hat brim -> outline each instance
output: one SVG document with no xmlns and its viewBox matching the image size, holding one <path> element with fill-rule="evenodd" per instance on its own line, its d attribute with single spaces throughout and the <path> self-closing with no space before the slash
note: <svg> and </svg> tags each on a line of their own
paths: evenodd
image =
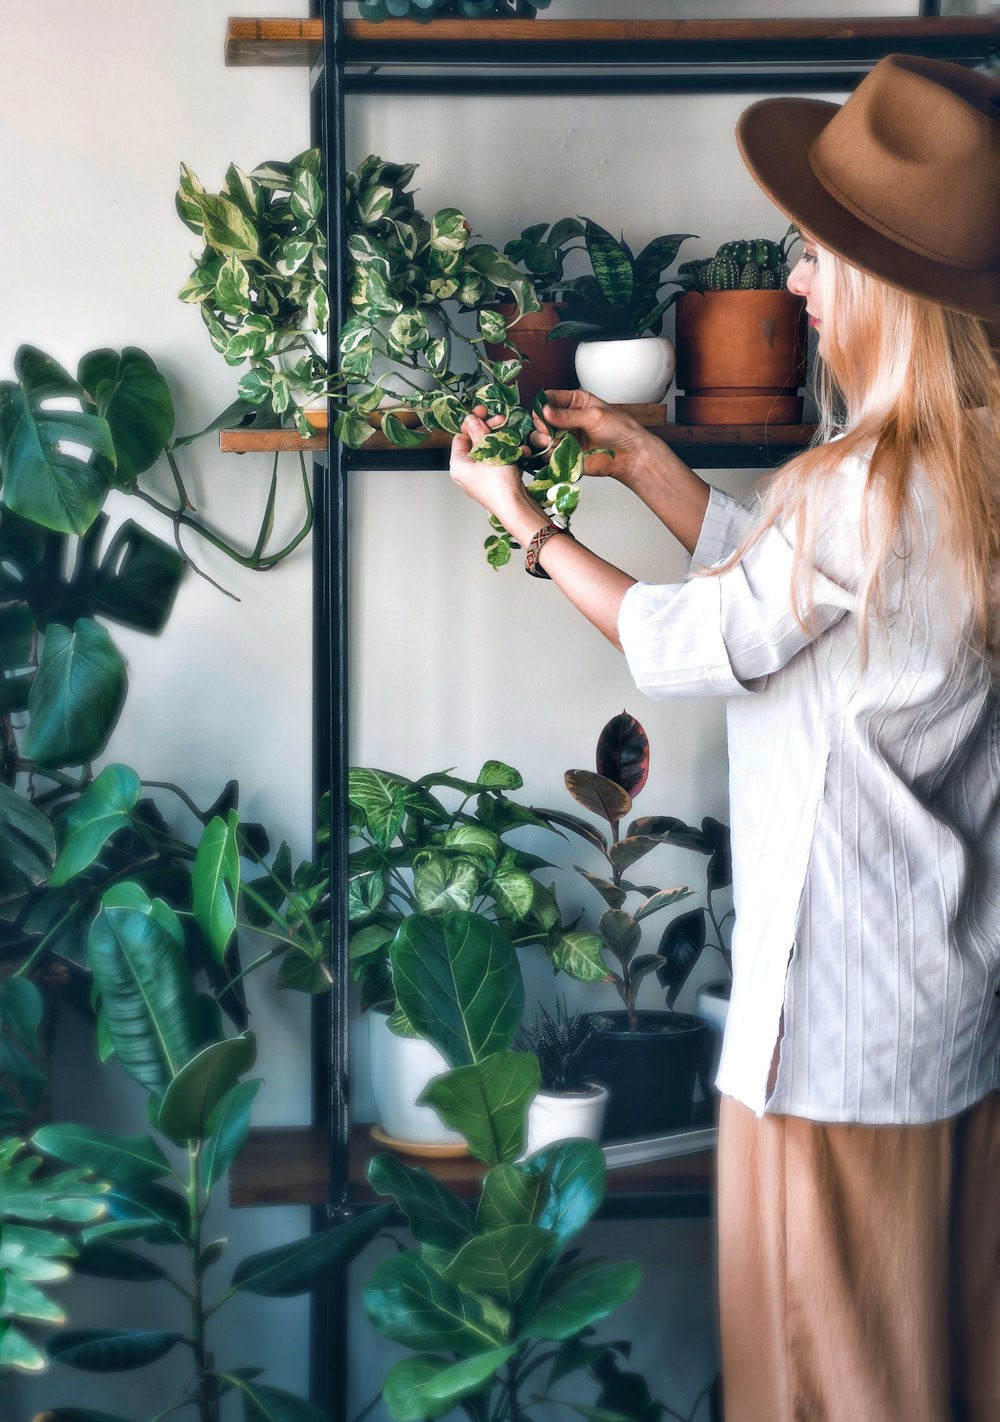
<svg viewBox="0 0 1000 1422">
<path fill-rule="evenodd" d="M 997 274 L 961 271 L 911 251 L 873 228 L 835 200 L 815 175 L 809 160 L 810 147 L 840 107 L 828 101 L 794 97 L 759 100 L 742 113 L 737 126 L 737 139 L 745 164 L 763 191 L 799 228 L 849 263 L 897 288 L 940 305 L 989 320 L 1000 319 L 1000 285 Z"/>
</svg>

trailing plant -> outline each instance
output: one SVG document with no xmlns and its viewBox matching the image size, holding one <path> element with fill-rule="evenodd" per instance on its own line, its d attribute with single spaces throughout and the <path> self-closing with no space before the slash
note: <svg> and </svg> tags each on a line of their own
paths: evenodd
<svg viewBox="0 0 1000 1422">
<path fill-rule="evenodd" d="M 266 162 L 247 174 L 231 163 L 221 192 L 209 193 L 193 171 L 183 164 L 176 202 L 182 222 L 205 241 L 191 274 L 179 293 L 181 300 L 198 306 L 214 347 L 231 366 L 249 365 L 239 382 L 239 397 L 250 406 L 266 406 L 280 416 L 293 414 L 303 434 L 310 430 L 298 406 L 320 399 L 328 392 L 328 363 L 310 339 L 324 336 L 330 324 L 320 151 L 312 147 L 288 162 Z"/>
<path fill-rule="evenodd" d="M 550 1414 L 553 1387 L 574 1372 L 597 1378 L 604 1360 L 614 1361 L 622 1346 L 593 1341 L 593 1327 L 629 1297 L 639 1281 L 638 1265 L 582 1259 L 570 1245 L 601 1204 L 604 1195 L 605 1161 L 599 1146 L 583 1140 L 563 1141 L 523 1159 L 528 1105 L 539 1087 L 539 1064 L 533 1055 L 511 1050 L 524 1002 L 517 953 L 496 924 L 472 914 L 412 915 L 401 923 L 391 947 L 392 973 L 401 1009 L 442 1052 L 452 1069 L 433 1080 L 420 1098 L 468 1140 L 470 1152 L 488 1167 L 472 1209 L 433 1175 L 385 1154 L 370 1163 L 369 1179 L 378 1193 L 392 1197 L 408 1221 L 415 1244 L 378 1264 L 364 1290 L 364 1304 L 377 1331 L 416 1352 L 392 1366 L 381 1392 L 397 1422 L 439 1417 L 457 1405 L 475 1422 L 504 1422 Z M 597 1416 L 586 1408 L 567 1403 L 585 1416 Z"/>
<path fill-rule="evenodd" d="M 470 18 L 488 18 L 493 15 L 507 15 L 532 19 L 539 9 L 547 9 L 552 0 L 509 0 L 359 0 L 359 17 L 370 22 L 379 22 L 388 18 L 409 18 L 426 23 L 439 16 L 455 14 Z"/>
<path fill-rule="evenodd" d="M 37 1349 L 19 1327 L 7 1360 L 18 1368 L 37 1369 L 49 1360 L 94 1373 L 144 1367 L 183 1346 L 192 1360 L 181 1395 L 157 1415 L 193 1409 L 200 1422 L 218 1422 L 223 1396 L 239 1392 L 247 1422 L 264 1417 L 317 1422 L 322 1414 L 302 1400 L 259 1381 L 261 1369 L 218 1362 L 212 1336 L 213 1318 L 239 1292 L 280 1298 L 309 1291 L 326 1272 L 347 1260 L 379 1231 L 389 1212 L 386 1208 L 237 1261 L 227 1287 L 208 1284 L 227 1253 L 225 1241 L 205 1238 L 206 1215 L 214 1192 L 246 1140 L 259 1081 L 250 1077 L 257 1051 L 252 1033 L 226 1034 L 217 1001 L 201 991 L 187 956 L 185 922 L 162 898 L 151 898 L 135 879 L 107 889 L 88 935 L 88 955 L 100 1004 L 104 1058 L 111 1056 L 147 1093 L 151 1132 L 118 1137 L 71 1122 L 43 1126 L 33 1137 L 33 1146 L 71 1169 L 43 1183 L 37 1204 L 5 1201 L 4 1210 L 53 1228 L 11 1238 L 6 1228 L 2 1248 L 28 1250 L 28 1273 L 42 1278 L 29 1260 L 64 1259 L 75 1273 L 171 1287 L 186 1302 L 187 1324 L 175 1330 L 152 1332 L 117 1326 L 78 1328 L 53 1334 Z M 236 815 L 210 823 L 201 839 L 195 869 L 195 919 L 220 964 L 231 942 L 240 891 L 251 892 L 272 921 L 279 919 L 267 898 L 239 881 Z M 13 1296 L 19 1324 L 30 1318 L 59 1323 L 62 1319 L 23 1291 Z M 0 1158 L 24 1182 L 38 1164 L 34 1157 L 19 1160 L 16 1145 Z M 78 1409 L 55 1407 L 50 1422 L 80 1422 Z M 154 1247 L 155 1254 L 132 1252 L 131 1242 Z M 84 1226 L 70 1238 L 63 1227 L 68 1221 Z M 96 1195 L 87 1184 L 92 1176 L 102 1182 Z"/>
<path fill-rule="evenodd" d="M 620 830 L 649 774 L 649 741 L 640 723 L 624 711 L 606 724 L 598 740 L 595 771 L 576 769 L 565 772 L 565 785 L 577 803 L 609 825 L 610 836 L 578 817 L 545 810 L 535 811 L 549 822 L 576 834 L 598 851 L 608 868 L 597 875 L 577 865 L 577 871 L 597 892 L 607 906 L 601 916 L 596 934 L 586 936 L 589 961 L 603 962 L 605 954 L 615 965 L 605 972 L 615 986 L 627 1014 L 630 1031 L 639 1029 L 637 997 L 642 980 L 655 972 L 665 992 L 670 1009 L 707 941 L 706 920 L 714 926 L 720 949 L 728 913 L 717 919 L 711 895 L 732 883 L 728 827 L 707 816 L 698 830 L 671 816 L 647 816 L 632 820 L 623 834 Z M 670 920 L 653 952 L 641 952 L 644 921 L 690 896 L 690 887 L 662 888 L 654 884 L 637 882 L 629 873 L 648 853 L 662 845 L 691 849 L 708 856 L 708 904 Z M 631 911 L 625 907 L 631 894 L 639 901 Z"/>
<path fill-rule="evenodd" d="M 779 243 L 764 238 L 740 239 L 723 243 L 712 257 L 685 262 L 678 269 L 678 274 L 686 279 L 684 288 L 701 292 L 729 290 L 769 290 L 784 289 L 789 273 L 788 251 L 793 241 L 797 239 L 798 230 L 793 223 Z"/>
<path fill-rule="evenodd" d="M 542 1006 L 530 1024 L 520 1034 L 517 1043 L 519 1049 L 533 1053 L 539 1064 L 541 1089 L 547 1092 L 567 1094 L 585 1092 L 590 1088 L 600 1035 L 590 1015 L 581 1009 L 569 1012 L 564 997 L 557 998 L 555 1015 Z"/>
<path fill-rule="evenodd" d="M 660 334 L 664 314 L 682 292 L 683 285 L 664 275 L 675 260 L 681 244 L 694 234 L 676 234 L 654 238 L 636 256 L 623 238 L 618 239 L 590 218 L 584 218 L 584 245 L 593 271 L 563 283 L 563 298 L 570 306 L 570 316 L 550 332 L 550 339 L 565 337 L 612 340 L 639 337 L 648 331 L 655 335 Z M 674 281 L 679 288 L 661 300 L 660 290 L 668 280 Z"/>
<path fill-rule="evenodd" d="M 353 768 L 349 775 L 350 829 L 356 843 L 349 856 L 348 910 L 351 928 L 350 959 L 354 979 L 362 983 L 362 1007 L 389 1001 L 396 1003 L 390 1026 L 404 1036 L 416 1026 L 399 1003 L 389 950 L 400 929 L 415 914 L 434 920 L 449 914 L 451 923 L 485 917 L 515 946 L 542 945 L 555 968 L 585 977 L 594 964 L 581 953 L 580 935 L 563 925 L 553 889 L 540 881 L 539 873 L 550 866 L 546 860 L 508 844 L 507 836 L 524 827 L 548 829 L 547 821 L 508 795 L 522 787 L 522 778 L 514 768 L 496 760 L 486 762 L 475 780 L 464 780 L 449 773 L 430 774 L 416 780 L 370 768 Z"/>
</svg>

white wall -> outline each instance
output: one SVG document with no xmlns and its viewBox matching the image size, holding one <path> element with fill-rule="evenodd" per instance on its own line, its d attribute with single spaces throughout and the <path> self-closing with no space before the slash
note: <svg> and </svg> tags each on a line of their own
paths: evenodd
<svg viewBox="0 0 1000 1422">
<path fill-rule="evenodd" d="M 196 312 L 175 300 L 195 241 L 174 215 L 173 194 L 182 158 L 213 188 L 231 159 L 243 166 L 297 152 L 310 141 L 306 71 L 223 68 L 223 38 L 230 0 L 88 0 L 6 0 L 0 15 L 0 117 L 7 200 L 0 241 L 4 377 L 21 342 L 39 345 L 71 367 L 89 348 L 138 344 L 151 352 L 173 382 L 181 429 L 200 427 L 233 397 L 234 376 L 211 349 Z M 602 723 L 625 706 L 642 720 L 652 740 L 653 774 L 639 809 L 693 820 L 726 813 L 723 709 L 704 701 L 645 704 L 633 690 L 620 658 L 563 605 L 553 587 L 526 578 L 516 565 L 494 574 L 483 560 L 484 517 L 438 473 L 359 475 L 352 480 L 352 757 L 357 762 L 416 774 L 453 765 L 465 775 L 493 756 L 518 765 L 535 802 L 560 803 L 564 768 L 589 765 Z M 731 136 L 741 99 L 351 101 L 348 140 L 352 161 L 372 150 L 397 160 L 418 160 L 422 204 L 462 206 L 484 238 L 501 243 L 530 221 L 584 212 L 639 243 L 669 230 L 696 230 L 701 252 L 744 232 L 780 234 L 785 226 L 741 168 Z M 305 549 L 277 572 L 255 578 L 198 549 L 205 567 L 241 597 L 235 604 L 189 576 L 168 628 L 158 640 L 114 630 L 129 662 L 131 699 L 108 755 L 132 763 L 149 779 L 175 779 L 206 804 L 231 775 L 242 780 L 244 810 L 305 851 L 310 836 L 310 559 Z M 705 1222 L 600 1227 L 594 1245 L 644 1259 L 643 1295 L 613 1328 L 636 1336 L 635 1362 L 673 1405 L 686 1408 L 714 1368 L 710 1232 Z M 259 1122 L 305 1121 L 309 1106 L 306 1003 L 263 990 L 255 994 L 263 1056 Z M 683 576 L 684 562 L 669 539 L 611 483 L 588 489 L 576 523 L 579 535 L 638 576 L 665 581 Z M 155 1373 L 104 1380 L 59 1368 L 20 1389 L 14 1422 L 58 1401 L 146 1418 L 165 1404 L 181 1372 L 165 1365 Z M 305 1389 L 305 1306 L 264 1301 L 235 1314 L 217 1351 L 229 1361 L 265 1362 L 276 1384 Z M 71 1025 L 61 1038 L 56 1110 L 120 1130 L 140 1125 L 137 1094 L 91 1067 L 87 1036 Z M 205 444 L 187 461 L 198 506 L 249 536 L 270 468 L 265 458 L 224 458 Z M 307 1229 L 304 1210 L 221 1212 L 217 1227 L 246 1250 Z M 139 1295 L 80 1284 L 67 1291 L 74 1327 L 121 1321 Z M 388 1356 L 358 1311 L 353 1337 L 355 1410 L 372 1396 Z M 651 867 L 667 882 L 700 882 L 704 861 L 681 855 Z M 371 1115 L 364 1079 L 364 1023 L 356 1026 L 359 1115 Z M 300 15 L 302 0 L 268 0 L 268 15 Z M 532 985 L 551 994 L 551 977 L 536 964 L 528 968 Z M 744 493 L 752 477 L 735 471 L 720 481 Z M 567 910 L 585 900 L 567 878 Z M 281 521 L 291 527 L 294 499 L 290 492 Z"/>
</svg>

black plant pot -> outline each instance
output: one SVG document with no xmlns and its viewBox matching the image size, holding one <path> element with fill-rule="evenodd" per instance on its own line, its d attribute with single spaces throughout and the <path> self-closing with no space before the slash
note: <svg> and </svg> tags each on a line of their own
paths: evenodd
<svg viewBox="0 0 1000 1422">
<path fill-rule="evenodd" d="M 593 1076 L 608 1086 L 611 1093 L 605 1122 L 604 1139 L 611 1140 L 653 1135 L 689 1125 L 698 1066 L 709 1025 L 704 1020 L 693 1015 L 664 1011 L 643 1010 L 639 1014 L 639 1031 L 629 1032 L 627 1012 L 617 1011 L 591 1015 L 602 1032 L 595 1049 Z"/>
</svg>

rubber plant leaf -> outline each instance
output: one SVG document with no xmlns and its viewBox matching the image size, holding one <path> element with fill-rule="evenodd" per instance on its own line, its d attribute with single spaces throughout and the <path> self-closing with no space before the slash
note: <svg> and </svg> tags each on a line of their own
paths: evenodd
<svg viewBox="0 0 1000 1422">
<path fill-rule="evenodd" d="M 598 741 L 596 757 L 596 769 L 599 775 L 618 784 L 634 798 L 645 786 L 649 771 L 649 742 L 643 726 L 633 717 L 624 711 L 609 721 L 603 728 Z"/>
</svg>

